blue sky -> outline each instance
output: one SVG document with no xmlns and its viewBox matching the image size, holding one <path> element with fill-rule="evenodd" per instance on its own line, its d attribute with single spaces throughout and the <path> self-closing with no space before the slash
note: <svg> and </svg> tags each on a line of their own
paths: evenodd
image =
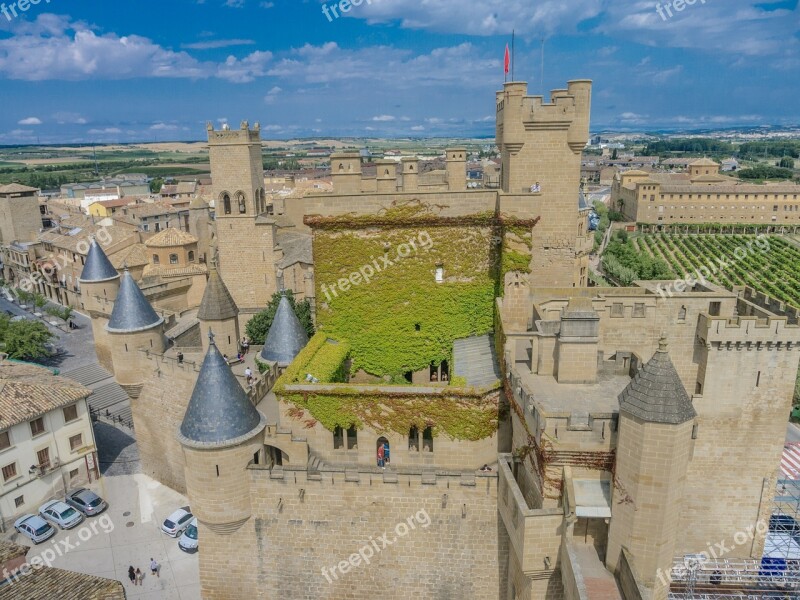
<svg viewBox="0 0 800 600">
<path fill-rule="evenodd" d="M 800 114 L 800 11 L 797 0 L 697 0 L 677 12 L 674 2 L 625 0 L 365 0 L 337 18 L 324 16 L 322 0 L 42 0 L 23 11 L 5 0 L 7 17 L 0 11 L 0 144 L 188 140 L 205 138 L 205 121 L 260 121 L 265 138 L 324 136 L 435 136 L 494 135 L 494 91 L 501 87 L 503 51 L 513 29 L 517 30 L 515 78 L 529 81 L 530 94 L 540 94 L 541 40 L 545 39 L 544 89 L 561 88 L 568 79 L 594 79 L 592 128 L 635 129 L 721 127 L 764 124 L 797 125 Z"/>
</svg>

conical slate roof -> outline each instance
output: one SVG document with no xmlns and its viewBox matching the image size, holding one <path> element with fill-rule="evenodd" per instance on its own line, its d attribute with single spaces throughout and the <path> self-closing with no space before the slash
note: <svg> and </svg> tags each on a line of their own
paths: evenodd
<svg viewBox="0 0 800 600">
<path fill-rule="evenodd" d="M 220 321 L 237 317 L 239 312 L 234 300 L 214 265 L 209 270 L 209 277 L 202 301 L 198 313 L 197 318 L 203 321 Z"/>
<path fill-rule="evenodd" d="M 265 360 L 278 363 L 282 365 L 289 365 L 308 342 L 308 335 L 295 313 L 287 297 L 283 295 L 281 299 L 260 356 Z"/>
<path fill-rule="evenodd" d="M 106 330 L 115 333 L 130 333 L 148 329 L 163 323 L 163 318 L 158 316 L 126 268 L 122 276 L 120 286 Z"/>
<path fill-rule="evenodd" d="M 179 431 L 179 439 L 183 444 L 218 447 L 234 445 L 254 435 L 265 426 L 266 418 L 257 411 L 216 346 L 211 333 L 211 341 Z"/>
<path fill-rule="evenodd" d="M 620 411 L 651 423 L 680 424 L 695 418 L 697 414 L 668 354 L 666 341 L 663 337 L 655 354 L 639 371 L 631 382 L 619 396 Z"/>
<path fill-rule="evenodd" d="M 96 240 L 92 239 L 83 270 L 78 280 L 82 282 L 97 282 L 110 280 L 119 276 L 119 274 L 110 261 Z"/>
</svg>

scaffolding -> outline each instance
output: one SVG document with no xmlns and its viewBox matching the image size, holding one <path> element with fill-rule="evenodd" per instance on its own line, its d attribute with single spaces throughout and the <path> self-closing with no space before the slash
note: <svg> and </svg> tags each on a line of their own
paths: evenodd
<svg viewBox="0 0 800 600">
<path fill-rule="evenodd" d="M 762 559 L 711 559 L 704 555 L 691 555 L 675 559 L 671 573 L 669 600 L 757 600 L 766 599 L 797 600 L 800 596 L 800 479 L 778 479 Z"/>
</svg>

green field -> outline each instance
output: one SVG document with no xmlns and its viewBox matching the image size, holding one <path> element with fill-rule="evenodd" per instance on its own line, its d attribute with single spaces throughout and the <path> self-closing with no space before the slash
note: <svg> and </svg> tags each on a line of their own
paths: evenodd
<svg viewBox="0 0 800 600">
<path fill-rule="evenodd" d="M 782 236 L 729 235 L 721 234 L 712 235 L 646 234 L 630 238 L 627 243 L 646 256 L 663 260 L 677 277 L 710 271 L 709 280 L 728 288 L 734 285 L 746 285 L 791 305 L 800 307 L 800 248 Z"/>
</svg>

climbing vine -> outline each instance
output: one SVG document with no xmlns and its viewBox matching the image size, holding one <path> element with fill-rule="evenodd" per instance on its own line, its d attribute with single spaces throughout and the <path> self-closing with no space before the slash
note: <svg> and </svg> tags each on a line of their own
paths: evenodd
<svg viewBox="0 0 800 600">
<path fill-rule="evenodd" d="M 351 426 L 361 429 L 366 425 L 378 432 L 394 432 L 406 436 L 412 426 L 419 428 L 432 427 L 434 436 L 445 434 L 453 439 L 476 441 L 492 436 L 497 431 L 499 391 L 493 391 L 480 394 L 449 389 L 445 392 L 428 394 L 411 394 L 399 392 L 388 392 L 384 389 L 354 389 L 348 385 L 319 391 L 294 391 L 286 388 L 280 395 L 280 399 L 303 409 L 327 429 L 333 431 L 337 426 L 345 429 Z"/>
<path fill-rule="evenodd" d="M 442 217 L 436 212 L 446 207 L 425 205 L 416 201 L 395 205 L 377 215 L 347 215 L 332 217 L 307 217 L 306 221 L 314 230 L 315 277 L 317 284 L 317 325 L 330 336 L 351 344 L 352 371 L 362 370 L 397 383 L 403 382 L 405 373 L 451 360 L 453 340 L 489 333 L 493 328 L 494 300 L 507 270 L 527 271 L 530 260 L 530 230 L 536 222 L 505 219 L 490 212 L 457 217 Z M 442 281 L 437 281 L 437 269 L 441 275 Z M 358 274 L 353 285 L 351 274 Z"/>
</svg>

